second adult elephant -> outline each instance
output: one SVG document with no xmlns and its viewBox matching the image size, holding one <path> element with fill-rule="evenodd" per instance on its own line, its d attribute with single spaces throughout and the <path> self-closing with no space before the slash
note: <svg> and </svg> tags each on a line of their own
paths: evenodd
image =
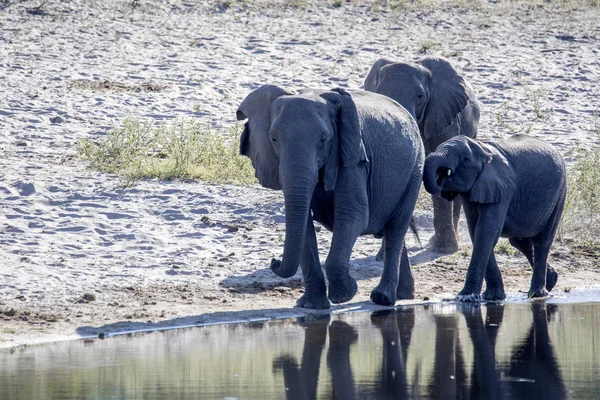
<svg viewBox="0 0 600 400">
<path fill-rule="evenodd" d="M 407 254 L 403 244 L 421 184 L 424 153 L 417 126 L 406 110 L 385 96 L 362 91 L 349 93 L 341 89 L 330 91 L 307 90 L 296 95 L 274 85 L 265 85 L 250 93 L 238 108 L 238 119 L 248 119 L 240 140 L 240 153 L 251 158 L 259 182 L 266 187 L 283 190 L 285 203 L 286 227 L 283 260 L 272 260 L 271 269 L 280 277 L 291 277 L 301 265 L 306 292 L 297 302 L 298 306 L 310 308 L 329 308 L 329 301 L 340 303 L 350 300 L 357 292 L 357 283 L 349 274 L 349 259 L 357 236 L 365 234 L 382 235 L 385 239 L 384 271 L 380 283 L 371 293 L 371 298 L 376 304 L 391 305 L 399 298 L 413 298 L 414 286 Z M 333 231 L 331 247 L 325 265 L 329 286 L 328 297 L 318 251 L 313 219 Z"/>
<path fill-rule="evenodd" d="M 405 107 L 417 122 L 427 155 L 432 152 L 443 142 L 457 135 L 464 135 L 472 138 L 476 137 L 479 118 L 479 106 L 471 86 L 445 58 L 426 57 L 416 62 L 395 62 L 385 59 L 378 60 L 371 69 L 364 83 L 365 90 L 376 92 L 392 98 Z M 448 253 L 458 250 L 458 223 L 461 206 L 459 199 L 449 202 L 434 194 L 432 198 L 434 209 L 434 225 L 435 233 L 430 243 L 432 251 Z"/>
</svg>

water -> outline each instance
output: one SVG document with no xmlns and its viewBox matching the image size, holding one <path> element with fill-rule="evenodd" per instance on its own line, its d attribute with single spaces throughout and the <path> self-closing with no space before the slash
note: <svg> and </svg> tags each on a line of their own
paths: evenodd
<svg viewBox="0 0 600 400">
<path fill-rule="evenodd" d="M 381 312 L 359 312 L 329 316 L 229 325 L 220 325 L 41 345 L 0 352 L 0 399 L 310 399 L 314 398 L 361 399 L 387 398 L 576 399 L 600 399 L 600 303 L 549 303 L 538 301 L 505 304 L 469 305 L 444 304 L 412 306 Z"/>
</svg>

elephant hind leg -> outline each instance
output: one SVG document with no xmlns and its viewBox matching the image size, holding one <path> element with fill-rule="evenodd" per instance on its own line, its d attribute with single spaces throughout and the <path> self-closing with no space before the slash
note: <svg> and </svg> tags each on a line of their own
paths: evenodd
<svg viewBox="0 0 600 400">
<path fill-rule="evenodd" d="M 545 229 L 533 238 L 534 255 L 533 274 L 529 295 L 531 297 L 543 297 L 555 286 L 558 276 L 556 270 L 547 264 L 548 255 L 558 227 L 562 213 L 564 201 L 557 204 L 553 212 Z"/>
<path fill-rule="evenodd" d="M 525 238 L 521 239 L 512 237 L 514 238 L 509 238 L 509 243 L 518 250 L 525 255 L 531 267 L 533 267 L 534 263 L 533 256 L 533 242 L 531 238 Z"/>
<path fill-rule="evenodd" d="M 444 199 L 438 195 L 432 195 L 434 227 L 435 232 L 434 235 L 430 241 L 430 249 L 435 252 L 442 253 L 452 253 L 458 251 L 458 241 L 455 227 L 453 205 L 455 203 Z M 460 207 L 457 211 L 460 212 Z"/>
<path fill-rule="evenodd" d="M 414 299 L 414 279 L 411 272 L 408 254 L 405 241 L 404 242 L 400 258 L 399 274 L 398 279 L 398 286 L 396 292 L 396 299 Z M 381 261 L 384 259 L 385 245 L 385 238 L 376 257 L 376 261 Z"/>
<path fill-rule="evenodd" d="M 405 244 L 405 237 L 410 225 L 420 186 L 421 180 L 421 176 L 415 176 L 411 181 L 397 207 L 396 212 L 392 219 L 388 222 L 384 228 L 384 269 L 379 285 L 371 292 L 371 299 L 374 303 L 382 305 L 394 305 L 398 294 L 403 298 L 414 298 L 414 281 L 410 269 L 410 264 Z"/>
<path fill-rule="evenodd" d="M 525 238 L 521 239 L 515 238 L 510 238 L 509 241 L 515 248 L 523 253 L 527 258 L 529 263 L 532 268 L 534 267 L 534 247 L 532 238 Z M 550 292 L 555 285 L 558 279 L 558 274 L 556 270 L 551 266 L 547 262 L 546 277 L 546 290 Z"/>
<path fill-rule="evenodd" d="M 397 290 L 399 282 L 400 272 L 400 257 L 404 247 L 404 236 L 409 225 L 407 223 L 404 231 L 401 226 L 391 226 L 386 228 L 384 244 L 385 248 L 384 253 L 384 264 L 383 273 L 379 284 L 371 293 L 371 300 L 376 304 L 388 306 L 392 306 L 396 303 Z"/>
<path fill-rule="evenodd" d="M 385 248 L 384 239 L 383 239 L 379 250 L 375 258 L 377 262 L 378 261 L 383 261 L 384 259 L 384 252 Z"/>
<path fill-rule="evenodd" d="M 396 291 L 396 299 L 414 299 L 414 279 L 411 272 L 410 265 L 406 244 L 404 242 L 400 258 L 399 274 L 397 290 Z"/>
</svg>

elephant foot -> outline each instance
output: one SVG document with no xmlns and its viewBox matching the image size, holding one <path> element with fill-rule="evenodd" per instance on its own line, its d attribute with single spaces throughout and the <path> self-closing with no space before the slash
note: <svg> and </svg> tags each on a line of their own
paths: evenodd
<svg viewBox="0 0 600 400">
<path fill-rule="evenodd" d="M 536 290 L 532 288 L 531 287 L 528 293 L 528 298 L 541 298 L 546 297 L 548 296 L 548 292 L 545 288 L 541 287 L 543 288 L 539 289 Z"/>
<path fill-rule="evenodd" d="M 414 289 L 414 281 L 408 284 L 404 284 L 400 283 L 396 291 L 396 300 L 408 300 L 413 299 L 415 298 Z"/>
<path fill-rule="evenodd" d="M 384 259 L 384 248 L 383 244 L 382 244 L 376 256 L 375 255 L 375 260 L 378 261 L 383 261 Z"/>
<path fill-rule="evenodd" d="M 272 371 L 275 373 L 287 369 L 298 369 L 298 364 L 296 358 L 288 354 L 277 357 L 273 362 Z"/>
<path fill-rule="evenodd" d="M 456 239 L 451 237 L 449 238 L 442 235 L 435 234 L 430 240 L 427 246 L 428 249 L 433 252 L 446 254 L 453 253 L 458 251 L 458 243 Z"/>
<path fill-rule="evenodd" d="M 329 294 L 328 296 L 332 303 L 337 304 L 346 302 L 350 300 L 354 297 L 357 292 L 357 285 L 356 280 L 349 275 L 344 276 L 346 277 L 329 279 Z"/>
<path fill-rule="evenodd" d="M 325 293 L 311 293 L 307 291 L 306 293 L 297 300 L 295 307 L 303 308 L 316 309 L 330 309 L 330 302 Z"/>
<path fill-rule="evenodd" d="M 473 292 L 469 293 L 468 291 L 462 290 L 457 296 L 455 300 L 458 302 L 467 303 L 480 303 L 481 301 L 481 295 L 477 292 Z"/>
<path fill-rule="evenodd" d="M 333 321 L 329 327 L 329 340 L 337 346 L 347 347 L 356 342 L 358 338 L 358 334 L 355 328 L 343 321 L 335 320 L 337 321 Z"/>
<path fill-rule="evenodd" d="M 396 299 L 396 291 L 392 288 L 386 285 L 379 284 L 371 293 L 370 297 L 373 303 L 380 305 L 387 306 L 391 306 L 395 305 Z"/>
<path fill-rule="evenodd" d="M 398 326 L 396 314 L 396 310 L 385 309 L 387 310 L 381 310 L 375 311 L 371 314 L 370 319 L 372 324 L 383 332 L 386 331 L 391 331 L 398 330 Z"/>
<path fill-rule="evenodd" d="M 546 289 L 549 293 L 550 292 L 556 284 L 558 279 L 558 274 L 556 270 L 548 264 L 547 268 L 546 279 Z"/>
<path fill-rule="evenodd" d="M 487 287 L 482 296 L 483 300 L 488 301 L 495 301 L 504 300 L 506 297 L 506 295 L 503 287 Z"/>
</svg>

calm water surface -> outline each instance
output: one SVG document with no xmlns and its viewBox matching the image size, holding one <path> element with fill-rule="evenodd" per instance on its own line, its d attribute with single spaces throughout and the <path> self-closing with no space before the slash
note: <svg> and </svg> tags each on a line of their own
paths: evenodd
<svg viewBox="0 0 600 400">
<path fill-rule="evenodd" d="M 302 399 L 325 398 L 347 399 L 460 398 L 491 399 L 600 399 L 600 303 L 554 304 L 538 301 L 533 303 L 473 305 L 442 304 L 405 307 L 383 312 L 359 312 L 321 317 L 202 327 L 27 347 L 0 352 L 0 399 Z"/>
</svg>

